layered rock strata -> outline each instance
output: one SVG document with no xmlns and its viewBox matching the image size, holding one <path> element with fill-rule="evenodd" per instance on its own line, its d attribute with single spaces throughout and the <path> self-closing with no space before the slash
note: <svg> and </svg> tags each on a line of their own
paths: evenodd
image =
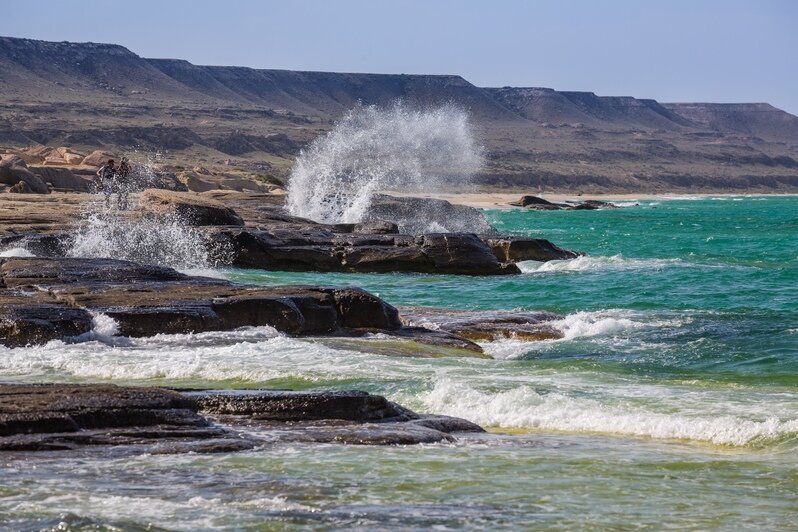
<svg viewBox="0 0 798 532">
<path fill-rule="evenodd" d="M 443 416 L 420 415 L 378 396 L 356 391 L 324 392 L 258 391 L 209 391 L 183 392 L 158 388 L 129 387 L 101 384 L 82 385 L 60 384 L 0 384 L 0 451 L 66 451 L 99 446 L 121 446 L 133 451 L 155 453 L 205 452 L 234 452 L 282 442 L 369 444 L 410 444 L 454 441 L 453 433 L 482 432 L 480 427 L 465 420 Z"/>
</svg>

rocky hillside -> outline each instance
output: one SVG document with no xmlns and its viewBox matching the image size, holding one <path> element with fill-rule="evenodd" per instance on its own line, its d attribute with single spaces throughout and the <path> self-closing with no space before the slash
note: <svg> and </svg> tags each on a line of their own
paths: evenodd
<svg viewBox="0 0 798 532">
<path fill-rule="evenodd" d="M 252 172 L 285 176 L 301 147 L 330 128 L 340 115 L 357 103 L 384 105 L 400 98 L 410 105 L 432 106 L 450 102 L 469 109 L 488 152 L 488 165 L 479 179 L 484 186 L 522 188 L 597 191 L 729 190 L 798 191 L 798 118 L 767 104 L 660 103 L 649 99 L 598 96 L 588 92 L 566 92 L 543 88 L 480 88 L 455 75 L 390 75 L 307 72 L 196 65 L 177 59 L 145 59 L 118 45 L 38 41 L 0 37 L 0 147 L 18 148 L 31 145 L 70 146 L 88 153 L 95 149 L 147 153 L 162 151 L 164 159 L 192 166 L 234 165 Z"/>
</svg>

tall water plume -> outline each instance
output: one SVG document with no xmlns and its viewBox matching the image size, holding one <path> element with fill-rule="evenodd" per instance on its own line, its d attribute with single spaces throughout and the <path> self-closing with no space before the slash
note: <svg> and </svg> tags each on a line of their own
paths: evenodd
<svg viewBox="0 0 798 532">
<path fill-rule="evenodd" d="M 315 140 L 300 154 L 292 171 L 288 192 L 287 205 L 292 214 L 327 223 L 349 223 L 362 221 L 366 218 L 376 191 L 393 190 L 404 192 L 445 190 L 453 185 L 460 187 L 470 185 L 472 176 L 483 166 L 483 148 L 476 142 L 468 112 L 451 105 L 419 110 L 398 102 L 388 108 L 358 105 L 337 122 L 331 131 Z"/>
</svg>

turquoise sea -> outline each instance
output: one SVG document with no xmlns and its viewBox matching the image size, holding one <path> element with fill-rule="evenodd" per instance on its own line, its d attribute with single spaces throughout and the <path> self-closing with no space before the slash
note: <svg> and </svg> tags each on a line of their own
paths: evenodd
<svg viewBox="0 0 798 532">
<path fill-rule="evenodd" d="M 798 197 L 720 197 L 630 201 L 617 210 L 542 212 L 516 210 L 486 211 L 490 220 L 502 232 L 546 238 L 563 247 L 585 251 L 587 256 L 568 261 L 522 263 L 522 276 L 476 277 L 408 274 L 329 274 L 226 270 L 223 274 L 236 281 L 269 285 L 294 283 L 362 286 L 397 306 L 430 306 L 447 308 L 548 310 L 563 315 L 556 323 L 564 339 L 527 343 L 510 339 L 483 344 L 494 359 L 397 357 L 380 354 L 376 338 L 373 350 L 284 337 L 267 328 L 230 332 L 156 337 L 119 343 L 98 340 L 0 351 L 0 380 L 108 382 L 179 386 L 316 389 L 360 389 L 385 395 L 418 411 L 461 416 L 491 429 L 487 435 L 460 438 L 456 444 L 386 447 L 282 444 L 225 456 L 185 455 L 100 456 L 96 453 L 16 455 L 0 458 L 0 521 L 13 529 L 107 530 L 126 529 L 374 529 L 397 528 L 609 529 L 794 530 L 798 521 Z"/>
</svg>

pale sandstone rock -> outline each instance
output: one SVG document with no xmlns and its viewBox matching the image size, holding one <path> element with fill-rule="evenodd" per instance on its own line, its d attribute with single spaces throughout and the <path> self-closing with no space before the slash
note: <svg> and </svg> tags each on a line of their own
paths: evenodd
<svg viewBox="0 0 798 532">
<path fill-rule="evenodd" d="M 118 160 L 119 158 L 112 153 L 104 150 L 96 150 L 90 154 L 83 159 L 82 164 L 85 165 L 89 165 L 97 167 L 101 166 L 106 163 L 108 159 Z"/>
</svg>

